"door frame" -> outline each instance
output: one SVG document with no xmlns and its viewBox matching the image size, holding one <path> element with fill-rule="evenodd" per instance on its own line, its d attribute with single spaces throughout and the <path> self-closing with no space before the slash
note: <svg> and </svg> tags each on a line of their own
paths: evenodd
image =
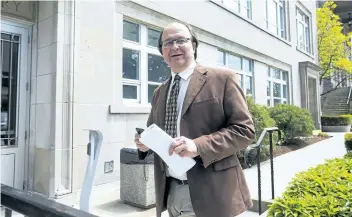
<svg viewBox="0 0 352 217">
<path fill-rule="evenodd" d="M 27 63 L 26 87 L 25 95 L 26 99 L 25 110 L 24 108 L 25 113 L 24 124 L 25 131 L 24 148 L 24 158 L 23 165 L 24 169 L 23 180 L 23 190 L 30 190 L 29 183 L 31 183 L 30 176 L 30 171 L 33 171 L 34 168 L 30 168 L 34 163 L 34 147 L 30 146 L 30 121 L 31 109 L 30 111 L 31 103 L 31 79 L 33 70 L 32 69 L 32 63 L 36 61 L 33 58 L 32 46 L 33 30 L 33 22 L 23 21 L 4 16 L 1 21 L 1 25 L 4 24 L 10 25 L 19 28 L 24 28 L 28 33 L 27 54 Z M 20 62 L 25 57 L 20 56 Z M 20 44 L 23 46 L 25 44 Z M 32 155 L 29 154 L 32 153 Z M 32 176 L 33 178 L 33 173 Z"/>
</svg>

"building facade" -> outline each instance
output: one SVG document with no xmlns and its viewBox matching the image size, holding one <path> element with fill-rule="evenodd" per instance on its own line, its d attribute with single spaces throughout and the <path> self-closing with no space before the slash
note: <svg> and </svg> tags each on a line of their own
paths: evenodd
<svg viewBox="0 0 352 217">
<path fill-rule="evenodd" d="M 145 127 L 153 91 L 159 84 L 170 76 L 170 72 L 157 49 L 157 42 L 161 29 L 171 22 L 180 21 L 189 23 L 198 35 L 200 42 L 197 61 L 203 65 L 229 67 L 236 70 L 241 85 L 247 94 L 253 96 L 257 103 L 270 106 L 282 103 L 291 104 L 307 108 L 311 113 L 318 129 L 320 125 L 320 98 L 317 61 L 316 20 L 316 3 L 312 1 L 291 1 L 273 0 L 261 1 L 239 0 L 201 0 L 197 1 L 54 1 L 23 2 L 13 1 L 2 2 L 1 15 L 2 74 L 1 145 L 2 183 L 40 193 L 55 198 L 80 195 L 88 159 L 87 153 L 88 129 L 100 130 L 104 137 L 94 182 L 95 189 L 108 184 L 118 191 L 120 176 L 119 168 L 120 150 L 125 147 L 135 147 L 133 141 L 136 127 Z"/>
</svg>

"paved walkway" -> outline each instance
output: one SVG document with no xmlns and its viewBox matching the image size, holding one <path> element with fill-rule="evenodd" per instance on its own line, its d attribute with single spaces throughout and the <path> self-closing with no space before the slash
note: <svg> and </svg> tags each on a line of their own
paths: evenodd
<svg viewBox="0 0 352 217">
<path fill-rule="evenodd" d="M 281 195 L 285 190 L 288 184 L 292 179 L 296 173 L 304 171 L 319 164 L 325 163 L 325 159 L 328 159 L 338 157 L 342 157 L 346 152 L 344 145 L 344 133 L 330 133 L 333 137 L 316 143 L 295 151 L 274 158 L 274 174 L 275 192 L 275 196 Z M 271 200 L 271 185 L 270 164 L 270 160 L 265 162 L 261 163 L 262 189 L 262 200 Z M 244 170 L 245 175 L 250 189 L 252 198 L 257 199 L 258 197 L 258 191 L 257 166 L 253 166 L 252 168 Z"/>
<path fill-rule="evenodd" d="M 287 154 L 274 158 L 275 184 L 275 196 L 279 196 L 284 190 L 296 173 L 307 170 L 309 168 L 325 162 L 325 159 L 341 157 L 346 153 L 344 146 L 343 133 L 330 133 L 333 137 Z M 140 209 L 132 206 L 126 205 L 119 200 L 119 183 L 111 183 L 92 191 L 92 203 L 95 204 L 91 212 L 101 217 L 155 217 L 155 208 L 147 210 Z M 266 161 L 261 164 L 262 178 L 262 200 L 271 200 L 270 161 Z M 258 195 L 257 172 L 257 167 L 253 166 L 252 168 L 244 170 L 245 175 L 252 195 L 252 198 L 257 199 Z M 258 213 L 247 212 L 237 217 L 250 217 L 259 216 Z M 168 217 L 167 212 L 163 212 L 163 217 Z"/>
</svg>

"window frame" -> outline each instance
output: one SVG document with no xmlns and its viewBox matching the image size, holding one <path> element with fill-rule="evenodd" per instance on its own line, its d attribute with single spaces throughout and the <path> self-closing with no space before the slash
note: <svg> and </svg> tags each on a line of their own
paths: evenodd
<svg viewBox="0 0 352 217">
<path fill-rule="evenodd" d="M 253 96 L 255 95 L 254 80 L 254 60 L 243 56 L 238 55 L 222 50 L 218 50 L 218 56 L 219 58 L 221 52 L 223 56 L 223 62 L 221 63 L 218 58 L 217 64 L 221 66 L 224 66 L 231 69 L 235 71 L 237 75 L 242 75 L 241 83 L 240 85 L 246 95 Z M 229 66 L 229 56 L 231 55 L 237 57 L 241 59 L 241 69 L 236 69 Z M 246 76 L 252 77 L 251 78 L 251 85 L 252 93 L 247 93 Z M 244 60 L 248 60 L 251 68 L 250 72 L 244 71 L 243 67 L 244 63 Z"/>
<path fill-rule="evenodd" d="M 148 102 L 148 85 L 159 85 L 163 83 L 148 81 L 148 55 L 152 55 L 162 57 L 157 47 L 154 47 L 148 44 L 148 29 L 156 31 L 161 32 L 161 29 L 141 23 L 124 18 L 122 22 L 129 22 L 135 24 L 139 26 L 139 42 L 129 40 L 122 37 L 122 51 L 125 49 L 137 51 L 139 52 L 139 80 L 122 78 L 124 77 L 121 73 L 122 83 L 122 95 L 121 97 L 124 104 L 131 104 L 136 105 L 134 104 L 144 105 L 148 105 L 152 104 Z M 129 99 L 123 98 L 123 85 L 137 86 L 137 99 Z M 122 53 L 122 59 L 124 58 Z M 122 68 L 123 66 L 123 60 L 122 62 Z"/>
<path fill-rule="evenodd" d="M 304 10 L 297 6 L 296 7 L 295 15 L 296 21 L 296 45 L 297 49 L 305 53 L 309 54 L 313 54 L 312 35 L 312 29 L 311 20 L 311 16 L 307 14 Z M 303 48 L 304 46 L 303 50 L 300 45 L 300 42 L 298 34 L 298 28 L 299 24 L 302 24 L 304 29 L 303 30 Z M 305 19 L 309 19 L 307 23 Z M 308 30 L 308 36 L 307 33 L 307 28 Z M 301 17 L 302 17 L 302 19 L 298 19 Z M 306 40 L 309 39 L 308 41 Z"/>
<path fill-rule="evenodd" d="M 210 0 L 216 3 L 220 6 L 237 15 L 238 15 L 243 18 L 251 21 L 252 19 L 253 8 L 252 7 L 252 0 Z M 238 11 L 234 10 L 234 8 L 229 6 L 228 1 L 231 1 L 237 3 L 237 5 Z"/>
<path fill-rule="evenodd" d="M 274 106 L 274 100 L 278 100 L 279 98 L 281 104 L 285 104 L 282 102 L 286 102 L 286 104 L 290 104 L 290 92 L 289 85 L 290 81 L 289 72 L 287 71 L 282 70 L 278 68 L 270 66 L 268 66 L 267 77 L 267 86 L 265 87 L 268 87 L 268 82 L 270 82 L 270 95 L 269 97 L 267 92 L 266 96 L 267 100 L 267 106 L 272 107 Z M 281 97 L 275 97 L 274 94 L 274 87 L 273 83 L 279 84 L 280 86 Z M 275 70 L 279 70 L 280 72 L 280 78 L 274 78 L 271 73 Z M 286 93 L 286 97 L 283 96 L 284 90 L 283 86 L 286 85 L 287 92 Z M 285 81 L 283 78 L 283 74 L 286 73 L 287 80 Z M 270 105 L 268 104 L 268 100 L 270 100 Z"/>
<path fill-rule="evenodd" d="M 287 11 L 288 7 L 288 3 L 286 1 L 282 0 L 265 0 L 265 26 L 267 31 L 282 39 L 287 41 L 289 40 L 288 35 L 288 31 L 289 25 L 287 25 L 288 23 L 288 15 Z M 270 25 L 274 25 L 269 21 L 269 8 L 268 1 L 273 1 L 276 5 L 275 12 L 276 10 L 276 19 L 275 28 L 276 32 L 271 31 L 270 26 Z M 284 13 L 281 17 L 281 13 L 280 8 L 282 8 Z M 283 29 L 281 28 L 281 24 L 283 24 Z M 284 21 L 280 19 L 283 17 Z M 281 35 L 283 34 L 284 36 Z"/>
</svg>

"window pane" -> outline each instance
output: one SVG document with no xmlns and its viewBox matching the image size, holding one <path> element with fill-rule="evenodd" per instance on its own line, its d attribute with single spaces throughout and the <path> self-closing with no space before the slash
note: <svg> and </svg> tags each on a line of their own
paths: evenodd
<svg viewBox="0 0 352 217">
<path fill-rule="evenodd" d="M 123 85 L 123 98 L 126 99 L 137 99 L 137 86 L 125 85 Z"/>
<path fill-rule="evenodd" d="M 240 12 L 240 9 L 239 0 L 223 0 L 224 4 L 232 10 L 236 12 Z"/>
<path fill-rule="evenodd" d="M 269 81 L 267 81 L 267 96 L 269 96 L 270 98 L 271 94 L 271 82 Z"/>
<path fill-rule="evenodd" d="M 272 74 L 273 78 L 280 79 L 281 79 L 280 72 L 281 71 L 277 69 L 273 69 L 273 73 Z"/>
<path fill-rule="evenodd" d="M 160 83 L 166 80 L 171 76 L 169 66 L 164 62 L 163 57 L 154 55 L 148 54 L 148 81 L 158 82 Z"/>
<path fill-rule="evenodd" d="M 285 25 L 285 12 L 284 7 L 280 7 L 280 20 L 281 36 L 282 38 L 286 38 L 285 29 L 286 28 Z"/>
<path fill-rule="evenodd" d="M 140 42 L 140 38 L 139 36 L 140 34 L 139 25 L 131 22 L 125 21 L 123 21 L 123 39 L 124 39 L 136 42 Z"/>
<path fill-rule="evenodd" d="M 218 51 L 218 63 L 222 65 L 223 65 L 227 64 L 225 62 L 225 53 L 220 51 Z"/>
<path fill-rule="evenodd" d="M 242 89 L 243 87 L 243 75 L 239 74 L 237 74 L 239 83 L 241 87 Z"/>
<path fill-rule="evenodd" d="M 281 97 L 281 85 L 277 83 L 273 83 L 273 96 L 276 97 Z"/>
<path fill-rule="evenodd" d="M 234 69 L 242 70 L 240 69 L 242 69 L 241 58 L 233 55 L 229 55 L 229 57 L 228 62 L 229 60 L 228 66 Z"/>
<path fill-rule="evenodd" d="M 246 13 L 247 18 L 251 19 L 251 8 L 252 10 L 251 4 L 251 0 L 247 0 L 246 3 L 246 8 L 247 6 Z"/>
<path fill-rule="evenodd" d="M 253 92 L 252 81 L 252 77 L 248 76 L 246 76 L 246 94 L 252 94 Z"/>
<path fill-rule="evenodd" d="M 160 32 L 152 29 L 148 29 L 148 44 L 149 46 L 158 47 L 158 42 L 160 34 Z"/>
<path fill-rule="evenodd" d="M 283 98 L 287 98 L 287 91 L 288 93 L 287 89 L 287 85 L 283 85 Z"/>
<path fill-rule="evenodd" d="M 298 45 L 299 49 L 304 49 L 304 28 L 303 24 L 299 22 L 298 25 L 298 31 L 297 29 L 298 35 Z"/>
<path fill-rule="evenodd" d="M 248 59 L 243 58 L 243 70 L 247 72 L 252 72 L 252 65 L 250 60 Z"/>
<path fill-rule="evenodd" d="M 153 94 L 155 89 L 159 86 L 157 85 L 150 85 L 149 83 L 148 88 L 148 103 L 151 103 Z"/>
<path fill-rule="evenodd" d="M 285 70 L 283 73 L 282 71 L 283 78 L 281 78 L 285 81 L 289 81 L 288 80 L 287 72 Z"/>
<path fill-rule="evenodd" d="M 139 80 L 139 52 L 137 51 L 130 50 L 126 49 L 123 49 L 123 78 Z"/>
<path fill-rule="evenodd" d="M 279 99 L 274 99 L 274 106 L 278 104 L 281 104 L 281 100 Z"/>
<path fill-rule="evenodd" d="M 267 106 L 271 106 L 271 100 L 269 99 L 267 99 Z"/>
<path fill-rule="evenodd" d="M 306 39 L 305 37 L 306 47 L 306 51 L 310 53 L 310 33 L 308 25 L 306 28 L 305 26 L 305 33 Z"/>
</svg>

